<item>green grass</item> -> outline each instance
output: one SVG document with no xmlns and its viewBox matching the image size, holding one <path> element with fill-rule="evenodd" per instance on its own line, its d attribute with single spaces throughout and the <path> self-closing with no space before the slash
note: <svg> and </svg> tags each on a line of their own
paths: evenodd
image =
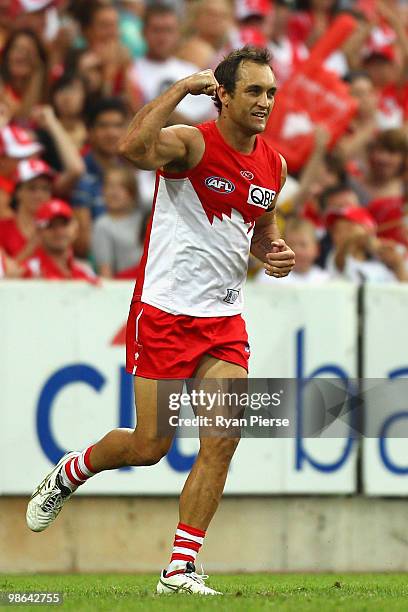
<svg viewBox="0 0 408 612">
<path fill-rule="evenodd" d="M 28 576 L 0 576 L 0 591 L 59 591 L 64 593 L 64 606 L 51 606 L 54 610 L 91 612 L 140 610 L 147 611 L 176 610 L 180 612 L 188 611 L 217 610 L 251 612 L 258 610 L 277 610 L 296 612 L 366 611 L 387 612 L 408 610 L 408 575 L 385 574 L 315 575 L 286 575 L 259 574 L 239 576 L 214 575 L 209 582 L 210 586 L 225 592 L 225 596 L 207 598 L 183 595 L 157 596 L 153 594 L 157 581 L 157 576 L 147 575 L 50 575 Z M 42 610 L 43 606 L 13 606 L 7 609 Z"/>
</svg>

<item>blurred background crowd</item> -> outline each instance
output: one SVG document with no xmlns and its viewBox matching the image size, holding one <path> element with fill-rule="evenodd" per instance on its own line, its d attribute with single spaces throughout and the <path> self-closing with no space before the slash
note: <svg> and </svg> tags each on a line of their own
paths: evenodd
<svg viewBox="0 0 408 612">
<path fill-rule="evenodd" d="M 296 270 L 284 280 L 267 277 L 256 261 L 251 259 L 249 273 L 256 281 L 274 284 L 319 283 L 339 278 L 358 283 L 408 281 L 408 226 L 407 221 L 408 147 L 408 0 L 167 0 L 159 3 L 143 0 L 0 0 L 0 278 L 82 279 L 97 283 L 99 278 L 135 278 L 154 192 L 154 173 L 136 170 L 118 155 L 118 143 L 133 113 L 177 80 L 204 68 L 213 68 L 232 49 L 246 44 L 270 48 L 278 86 L 276 106 L 290 106 L 291 86 L 302 74 L 309 84 L 296 98 L 296 108 L 285 120 L 280 142 L 292 149 L 291 138 L 309 137 L 310 145 L 301 161 L 288 159 L 289 177 L 278 204 L 279 224 L 287 242 L 296 251 Z M 187 96 L 171 116 L 171 123 L 197 124 L 217 117 L 211 98 Z M 337 88 L 327 87 L 325 104 L 346 105 L 347 122 L 332 128 L 328 117 L 310 119 L 307 108 L 318 112 L 324 74 Z"/>
</svg>

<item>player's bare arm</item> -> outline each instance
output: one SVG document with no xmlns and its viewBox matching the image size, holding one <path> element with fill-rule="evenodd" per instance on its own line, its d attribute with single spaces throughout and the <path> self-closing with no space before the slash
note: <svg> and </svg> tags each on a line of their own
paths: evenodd
<svg viewBox="0 0 408 612">
<path fill-rule="evenodd" d="M 260 217 L 256 222 L 253 236 L 251 244 L 251 253 L 263 262 L 266 274 L 280 278 L 288 275 L 293 268 L 295 263 L 295 254 L 280 236 L 280 232 L 276 220 L 276 213 L 275 208 L 277 199 L 280 194 L 276 194 L 271 206 L 271 210 Z M 285 183 L 287 174 L 287 167 L 286 162 L 281 155 L 282 165 L 281 190 Z"/>
<path fill-rule="evenodd" d="M 211 70 L 205 70 L 178 81 L 154 100 L 140 109 L 131 122 L 124 138 L 119 147 L 119 152 L 141 169 L 152 170 L 165 166 L 186 169 L 193 167 L 200 161 L 204 151 L 204 142 L 199 130 L 193 127 L 182 125 L 165 127 L 170 117 L 181 100 L 188 95 L 214 95 L 218 84 Z"/>
</svg>

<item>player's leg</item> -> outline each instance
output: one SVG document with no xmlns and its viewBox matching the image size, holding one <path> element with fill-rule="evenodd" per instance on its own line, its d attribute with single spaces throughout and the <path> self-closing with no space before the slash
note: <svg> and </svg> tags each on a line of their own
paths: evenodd
<svg viewBox="0 0 408 612">
<path fill-rule="evenodd" d="M 194 562 L 203 542 L 207 528 L 218 507 L 223 492 L 230 463 L 240 439 L 237 431 L 237 437 L 215 436 L 207 436 L 204 430 L 200 434 L 200 449 L 193 467 L 186 481 L 180 498 L 179 521 L 176 532 L 171 559 L 168 568 L 162 573 L 158 587 L 158 592 L 165 593 L 183 587 L 183 578 L 189 574 L 201 578 L 195 574 Z M 202 360 L 195 374 L 195 379 L 247 379 L 247 373 L 246 368 L 206 355 Z M 219 594 L 206 586 L 201 592 L 197 586 L 197 591 L 206 594 Z"/>
<path fill-rule="evenodd" d="M 168 451 L 172 441 L 172 437 L 156 438 L 157 422 L 157 381 L 139 377 L 135 377 L 135 397 L 137 408 L 137 425 L 135 429 L 115 429 L 104 436 L 100 441 L 81 452 L 74 452 L 66 454 L 53 470 L 47 475 L 34 492 L 28 505 L 26 517 L 28 526 L 34 531 L 42 531 L 53 522 L 64 504 L 76 490 L 80 486 L 97 473 L 106 470 L 127 466 L 142 466 L 156 464 Z M 177 388 L 181 385 L 176 382 Z"/>
</svg>

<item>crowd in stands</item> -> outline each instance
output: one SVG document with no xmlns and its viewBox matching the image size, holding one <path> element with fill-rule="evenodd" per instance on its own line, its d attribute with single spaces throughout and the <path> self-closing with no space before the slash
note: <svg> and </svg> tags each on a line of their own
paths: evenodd
<svg viewBox="0 0 408 612">
<path fill-rule="evenodd" d="M 291 82 L 304 70 L 309 81 L 333 72 L 344 92 L 342 100 L 330 100 L 334 104 L 349 104 L 350 117 L 340 134 L 333 135 L 325 118 L 308 124 L 301 112 L 314 104 L 312 89 L 307 89 L 290 119 L 291 131 L 297 126 L 297 136 L 312 135 L 312 144 L 299 167 L 288 159 L 289 178 L 278 202 L 277 214 L 282 233 L 297 255 L 294 272 L 284 280 L 266 276 L 260 263 L 251 259 L 248 273 L 257 282 L 284 286 L 297 283 L 319 283 L 340 279 L 356 282 L 408 282 L 408 3 L 402 0 L 125 0 L 0 0 L 0 278 L 83 279 L 96 284 L 99 278 L 135 279 L 149 218 L 154 189 L 155 173 L 137 170 L 118 154 L 118 144 L 133 114 L 177 80 L 201 69 L 212 68 L 231 50 L 246 44 L 269 48 L 278 85 L 276 107 L 281 94 L 287 105 Z M 197 124 L 217 117 L 217 111 L 211 98 L 187 96 L 177 107 L 169 123 Z M 347 35 L 337 36 L 336 24 L 345 16 L 349 17 Z"/>
</svg>

